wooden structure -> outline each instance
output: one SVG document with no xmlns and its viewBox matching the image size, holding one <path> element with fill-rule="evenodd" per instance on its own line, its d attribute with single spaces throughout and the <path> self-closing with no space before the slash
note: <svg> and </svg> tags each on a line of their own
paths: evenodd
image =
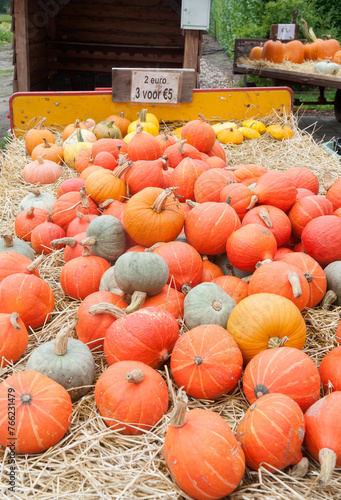
<svg viewBox="0 0 341 500">
<path fill-rule="evenodd" d="M 97 1 L 89 0 L 12 0 L 11 8 L 14 54 L 14 72 L 13 91 L 72 90 L 92 90 L 97 87 L 111 87 L 111 71 L 113 67 L 192 68 L 198 73 L 201 50 L 201 31 L 191 29 L 181 30 L 181 0 L 104 0 Z"/>
<path fill-rule="evenodd" d="M 337 121 L 341 122 L 341 77 L 330 76 L 311 73 L 307 73 L 263 66 L 248 65 L 240 62 L 240 57 L 247 57 L 252 47 L 265 43 L 268 39 L 235 39 L 233 74 L 244 74 L 243 85 L 247 87 L 247 75 L 253 75 L 269 79 L 276 85 L 282 86 L 290 84 L 315 86 L 319 87 L 320 95 L 317 102 L 293 100 L 295 105 L 306 104 L 334 104 L 334 110 Z M 333 88 L 337 89 L 334 102 L 327 102 L 324 96 L 324 88 Z M 254 82 L 251 87 L 255 87 Z"/>
</svg>

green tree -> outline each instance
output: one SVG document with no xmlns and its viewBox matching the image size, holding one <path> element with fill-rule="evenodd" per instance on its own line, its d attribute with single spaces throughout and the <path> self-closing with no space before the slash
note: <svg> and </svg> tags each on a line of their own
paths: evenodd
<svg viewBox="0 0 341 500">
<path fill-rule="evenodd" d="M 9 14 L 10 10 L 10 8 L 11 0 L 0 0 L 0 13 L 7 14 Z"/>
</svg>

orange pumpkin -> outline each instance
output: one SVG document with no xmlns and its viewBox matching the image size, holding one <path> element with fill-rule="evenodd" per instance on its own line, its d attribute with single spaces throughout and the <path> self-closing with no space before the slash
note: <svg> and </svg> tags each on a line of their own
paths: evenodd
<svg viewBox="0 0 341 500">
<path fill-rule="evenodd" d="M 80 129 L 88 129 L 88 126 L 83 122 L 78 119 L 76 119 L 75 122 L 68 125 L 64 128 L 62 135 L 62 140 L 63 142 L 75 132 Z"/>
<path fill-rule="evenodd" d="M 203 270 L 201 282 L 212 282 L 216 278 L 224 275 L 224 274 L 220 267 L 209 260 L 207 256 L 205 254 L 202 258 L 203 264 Z"/>
<path fill-rule="evenodd" d="M 305 227 L 311 220 L 324 215 L 333 215 L 333 204 L 325 196 L 313 195 L 304 197 L 294 203 L 288 214 L 293 230 L 293 235 L 300 237 Z"/>
<path fill-rule="evenodd" d="M 105 169 L 99 170 L 91 173 L 85 180 L 85 188 L 87 192 L 91 197 L 95 203 L 100 204 L 109 199 L 113 199 L 121 201 L 125 199 L 127 190 L 125 182 L 120 177 L 131 167 L 131 162 L 127 162 L 122 165 L 113 172 L 111 170 Z"/>
<path fill-rule="evenodd" d="M 224 276 L 220 276 L 214 279 L 212 283 L 216 283 L 225 292 L 238 303 L 243 299 L 248 296 L 248 283 L 235 276 L 225 275 Z"/>
<path fill-rule="evenodd" d="M 285 60 L 289 61 L 293 63 L 300 64 L 303 62 L 304 58 L 304 46 L 302 42 L 298 40 L 293 40 L 289 42 L 284 44 L 284 53 L 283 60 Z"/>
<path fill-rule="evenodd" d="M 22 172 L 22 176 L 25 181 L 32 184 L 52 184 L 61 177 L 62 171 L 60 165 L 50 160 L 44 160 L 42 156 L 38 156 L 37 159 L 31 162 L 25 166 Z"/>
<path fill-rule="evenodd" d="M 0 313 L 0 365 L 4 367 L 19 360 L 26 350 L 28 343 L 28 333 L 24 324 L 17 313 L 13 312 L 10 314 L 4 313 Z"/>
<path fill-rule="evenodd" d="M 290 220 L 283 210 L 280 209 L 271 205 L 260 205 L 250 209 L 246 214 L 242 222 L 242 226 L 255 223 L 268 228 L 272 233 L 276 240 L 278 248 L 279 247 L 286 243 L 290 237 L 292 228 Z"/>
<path fill-rule="evenodd" d="M 118 114 L 113 114 L 108 116 L 105 120 L 105 121 L 109 122 L 113 121 L 116 126 L 121 130 L 122 137 L 123 137 L 127 134 L 128 128 L 132 121 L 124 116 L 124 112 L 123 111 Z"/>
<path fill-rule="evenodd" d="M 204 172 L 208 170 L 208 166 L 200 160 L 196 160 L 189 157 L 186 157 L 178 164 L 172 172 L 170 178 L 170 186 L 178 186 L 176 193 L 180 201 L 184 202 L 189 199 L 194 201 L 195 197 L 194 192 L 194 187 L 197 180 Z"/>
<path fill-rule="evenodd" d="M 296 200 L 297 188 L 296 188 L 292 179 L 284 173 L 277 171 L 269 171 L 261 176 L 257 182 L 252 193 L 258 197 L 258 203 L 264 205 L 271 205 L 280 209 L 285 212 L 290 209 Z"/>
<path fill-rule="evenodd" d="M 194 146 L 198 151 L 203 152 L 209 151 L 214 145 L 216 140 L 216 136 L 214 130 L 210 124 L 206 120 L 203 115 L 199 114 L 199 119 L 188 121 L 183 127 L 181 133 L 181 140 L 186 140 L 188 144 Z"/>
<path fill-rule="evenodd" d="M 147 297 L 142 307 L 158 307 L 169 312 L 173 315 L 175 319 L 183 318 L 184 310 L 184 303 L 185 295 L 168 285 L 165 285 L 159 294 L 149 297 Z"/>
<path fill-rule="evenodd" d="M 69 223 L 77 217 L 77 210 L 84 214 L 93 214 L 98 215 L 98 209 L 96 204 L 93 200 L 88 198 L 84 191 L 80 188 L 79 192 L 71 191 L 60 196 L 53 206 L 51 214 L 54 222 L 60 226 L 66 231 Z M 89 207 L 86 209 L 87 201 L 89 202 Z"/>
<path fill-rule="evenodd" d="M 267 168 L 254 164 L 247 164 L 243 165 L 234 165 L 234 175 L 236 182 L 246 184 L 244 185 L 249 186 L 252 184 L 256 183 L 261 176 L 267 172 Z"/>
<path fill-rule="evenodd" d="M 63 164 L 63 152 L 62 148 L 57 145 L 53 143 L 49 143 L 45 138 L 43 138 L 44 142 L 36 146 L 33 150 L 31 156 L 32 161 L 36 161 L 38 157 L 42 157 L 45 160 L 49 160 L 55 163 L 59 164 Z"/>
<path fill-rule="evenodd" d="M 272 40 L 267 40 L 264 44 L 262 51 L 262 56 L 260 57 L 264 60 L 267 60 L 276 63 L 280 63 L 283 61 L 284 53 L 284 48 L 283 43 L 279 40 L 274 41 Z"/>
<path fill-rule="evenodd" d="M 256 60 L 260 60 L 262 56 L 263 47 L 261 46 L 256 46 L 252 48 L 249 53 L 249 59 L 252 61 Z"/>
<path fill-rule="evenodd" d="M 66 236 L 65 231 L 57 224 L 53 223 L 52 219 L 50 215 L 48 215 L 45 221 L 34 228 L 31 233 L 31 240 L 32 248 L 39 254 L 50 254 L 55 250 L 51 246 L 51 240 L 62 238 Z"/>
<path fill-rule="evenodd" d="M 146 132 L 144 132 L 142 127 L 138 126 L 136 129 L 136 133 L 128 143 L 128 156 L 131 161 L 144 160 L 157 160 L 162 156 L 162 152 L 160 144 L 158 140 L 152 135 Z M 157 131 L 155 135 L 159 134 Z"/>
<path fill-rule="evenodd" d="M 228 184 L 220 191 L 220 202 L 228 202 L 231 207 L 235 210 L 241 221 L 247 213 L 258 201 L 257 197 L 253 196 L 252 191 L 248 187 L 241 183 L 234 183 L 232 182 Z"/>
<path fill-rule="evenodd" d="M 235 181 L 234 173 L 226 169 L 216 168 L 214 169 L 210 169 L 200 175 L 194 185 L 194 196 L 195 200 L 199 203 L 209 202 L 211 201 L 216 202 L 220 202 L 220 193 L 222 189 L 226 186 L 229 181 Z"/>
<path fill-rule="evenodd" d="M 25 241 L 31 241 L 31 234 L 33 229 L 40 224 L 44 222 L 49 214 L 49 212 L 43 209 L 37 208 L 33 208 L 26 209 L 22 211 L 17 215 L 15 219 L 14 224 L 15 231 L 17 236 Z"/>
<path fill-rule="evenodd" d="M 28 155 L 31 155 L 33 150 L 39 144 L 43 144 L 45 139 L 50 143 L 55 143 L 55 139 L 53 133 L 44 127 L 44 124 L 47 118 L 42 118 L 34 127 L 28 130 L 25 136 L 25 144 Z"/>
<path fill-rule="evenodd" d="M 289 176 L 293 181 L 296 188 L 304 188 L 309 190 L 313 192 L 313 194 L 317 195 L 319 191 L 319 181 L 316 175 L 312 171 L 307 168 L 303 167 L 289 167 L 284 173 Z"/>
</svg>

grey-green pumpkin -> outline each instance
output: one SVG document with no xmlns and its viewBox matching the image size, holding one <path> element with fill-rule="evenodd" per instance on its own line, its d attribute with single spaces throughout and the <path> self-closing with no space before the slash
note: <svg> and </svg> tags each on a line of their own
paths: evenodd
<svg viewBox="0 0 341 500">
<path fill-rule="evenodd" d="M 24 241 L 19 238 L 14 238 L 10 235 L 5 234 L 1 235 L 0 244 L 0 252 L 8 251 L 12 251 L 25 256 L 33 261 L 35 257 L 35 254 L 32 248 Z"/>
<path fill-rule="evenodd" d="M 116 217 L 109 215 L 102 215 L 92 220 L 89 225 L 86 232 L 86 238 L 80 243 L 83 245 L 90 246 L 93 255 L 101 257 L 110 262 L 115 262 L 120 255 L 122 255 L 125 249 L 126 241 L 126 234 L 123 225 Z"/>
<path fill-rule="evenodd" d="M 95 372 L 95 363 L 91 351 L 88 346 L 81 341 L 69 337 L 71 329 L 67 327 L 59 332 L 54 340 L 42 344 L 33 351 L 29 358 L 26 366 L 26 370 L 35 370 L 47 376 L 62 385 L 70 394 L 72 401 L 76 401 L 90 390 L 90 386 L 93 384 Z"/>
<path fill-rule="evenodd" d="M 50 193 L 42 192 L 38 189 L 33 188 L 28 190 L 31 192 L 23 198 L 19 204 L 19 211 L 23 211 L 23 210 L 31 208 L 31 207 L 43 209 L 51 213 L 53 206 L 56 202 L 56 198 Z"/>
<path fill-rule="evenodd" d="M 327 280 L 327 292 L 324 301 L 323 300 L 324 306 L 327 302 L 329 303 L 333 303 L 333 305 L 341 305 L 341 261 L 335 261 L 325 266 L 324 270 Z"/>
<path fill-rule="evenodd" d="M 226 328 L 229 317 L 236 304 L 235 300 L 222 290 L 219 286 L 214 283 L 208 282 L 204 282 L 193 288 L 186 296 L 184 302 L 184 321 L 188 329 L 191 329 L 204 324 L 216 324 Z"/>
</svg>

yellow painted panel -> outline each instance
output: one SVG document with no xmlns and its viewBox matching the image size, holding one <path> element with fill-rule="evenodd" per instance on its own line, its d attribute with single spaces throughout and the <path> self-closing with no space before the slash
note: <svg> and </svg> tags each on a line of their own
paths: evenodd
<svg viewBox="0 0 341 500">
<path fill-rule="evenodd" d="M 117 114 L 123 111 L 126 117 L 134 121 L 144 105 L 132 103 L 113 103 L 110 89 L 105 91 L 81 92 L 45 92 L 21 93 L 13 94 L 10 100 L 10 113 L 12 130 L 18 135 L 32 126 L 35 117 L 46 117 L 46 126 L 59 126 L 64 127 L 78 118 L 82 120 L 93 118 L 96 122 L 103 120 L 111 114 Z M 195 89 L 193 93 L 193 99 L 191 103 L 181 103 L 177 105 L 149 105 L 148 109 L 156 115 L 161 122 L 185 122 L 197 118 L 199 113 L 203 114 L 207 120 L 211 120 L 220 117 L 224 120 L 238 120 L 248 118 L 260 118 L 273 112 L 290 114 L 292 107 L 292 92 L 290 88 L 250 88 L 199 90 Z"/>
</svg>

